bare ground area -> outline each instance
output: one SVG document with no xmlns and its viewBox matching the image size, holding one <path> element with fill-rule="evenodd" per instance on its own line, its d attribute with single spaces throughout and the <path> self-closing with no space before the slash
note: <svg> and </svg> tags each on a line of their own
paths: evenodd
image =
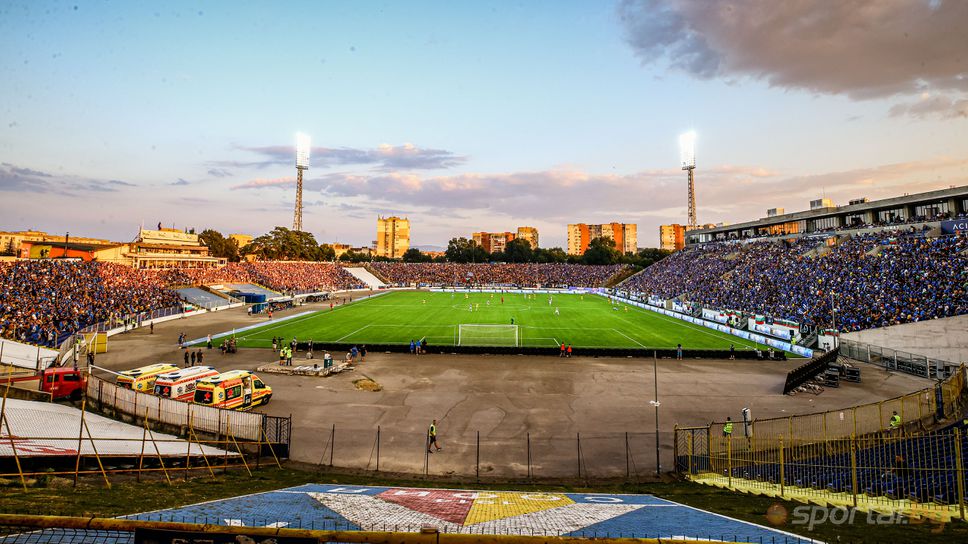
<svg viewBox="0 0 968 544">
<path fill-rule="evenodd" d="M 410 355 L 372 352 L 356 370 L 324 378 L 268 374 L 263 377 L 274 391 L 270 405 L 258 409 L 271 415 L 293 416 L 292 459 L 298 461 L 367 469 L 375 469 L 378 455 L 381 470 L 450 475 L 526 477 L 529 463 L 535 477 L 573 477 L 581 473 L 595 477 L 625 476 L 627 470 L 640 476 L 655 473 L 655 438 L 653 360 L 648 358 L 543 357 L 470 355 Z M 657 366 L 662 470 L 672 469 L 674 425 L 696 426 L 727 417 L 739 420 L 745 406 L 759 419 L 837 409 L 896 396 L 931 385 L 927 380 L 862 364 L 863 382 L 825 391 L 820 395 L 783 396 L 781 392 L 786 373 L 804 361 L 780 362 L 660 359 Z M 180 331 L 192 339 L 259 322 L 265 317 L 248 317 L 242 308 L 181 319 L 157 325 L 153 335 L 145 328 L 109 338 L 108 353 L 98 356 L 97 365 L 119 370 L 156 362 L 182 363 L 183 352 L 175 345 Z M 205 350 L 204 364 L 220 369 L 251 369 L 276 359 L 272 350 L 248 349 L 224 357 L 217 349 Z M 436 417 L 443 451 L 425 454 L 426 428 Z M 379 391 L 360 389 L 355 383 L 364 375 L 383 388 Z M 297 353 L 295 364 L 305 362 L 303 353 Z M 314 309 L 311 304 L 288 313 Z"/>
</svg>

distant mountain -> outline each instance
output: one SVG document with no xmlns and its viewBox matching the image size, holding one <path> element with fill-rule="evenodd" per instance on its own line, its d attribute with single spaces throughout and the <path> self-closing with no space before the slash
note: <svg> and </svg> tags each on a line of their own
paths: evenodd
<svg viewBox="0 0 968 544">
<path fill-rule="evenodd" d="M 447 247 L 446 246 L 428 245 L 419 245 L 410 247 L 414 247 L 422 252 L 439 252 L 446 251 Z"/>
</svg>

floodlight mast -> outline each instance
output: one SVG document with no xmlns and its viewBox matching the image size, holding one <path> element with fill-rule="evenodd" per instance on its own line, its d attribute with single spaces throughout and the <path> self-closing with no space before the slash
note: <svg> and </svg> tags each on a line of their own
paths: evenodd
<svg viewBox="0 0 968 544">
<path fill-rule="evenodd" d="M 303 133 L 296 133 L 296 160 L 297 178 L 296 195 L 293 228 L 294 231 L 303 231 L 302 215 L 303 207 L 302 200 L 303 178 L 303 171 L 309 169 L 310 147 L 310 137 Z"/>
<path fill-rule="evenodd" d="M 679 136 L 681 169 L 688 172 L 688 196 L 687 200 L 688 214 L 687 229 L 690 230 L 697 228 L 698 224 L 696 209 L 694 171 L 696 166 L 695 151 L 696 132 L 690 131 Z"/>
</svg>

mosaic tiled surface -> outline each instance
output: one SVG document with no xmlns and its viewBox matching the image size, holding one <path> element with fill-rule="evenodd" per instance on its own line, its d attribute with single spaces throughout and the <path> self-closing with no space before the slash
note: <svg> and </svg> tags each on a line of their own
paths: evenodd
<svg viewBox="0 0 968 544">
<path fill-rule="evenodd" d="M 309 484 L 291 488 L 133 516 L 139 519 L 156 519 L 237 525 L 324 529 L 420 531 L 421 527 L 433 526 L 442 532 L 500 534 L 649 537 L 690 539 L 695 538 L 747 542 L 782 543 L 809 542 L 788 533 L 706 512 L 649 495 L 625 495 L 537 493 L 350 486 Z"/>
</svg>

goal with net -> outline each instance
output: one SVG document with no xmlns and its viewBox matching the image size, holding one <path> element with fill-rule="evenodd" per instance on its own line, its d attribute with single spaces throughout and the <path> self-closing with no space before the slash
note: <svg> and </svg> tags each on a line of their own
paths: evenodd
<svg viewBox="0 0 968 544">
<path fill-rule="evenodd" d="M 519 331 L 517 325 L 492 324 L 460 324 L 458 328 L 458 346 L 519 346 Z"/>
</svg>

